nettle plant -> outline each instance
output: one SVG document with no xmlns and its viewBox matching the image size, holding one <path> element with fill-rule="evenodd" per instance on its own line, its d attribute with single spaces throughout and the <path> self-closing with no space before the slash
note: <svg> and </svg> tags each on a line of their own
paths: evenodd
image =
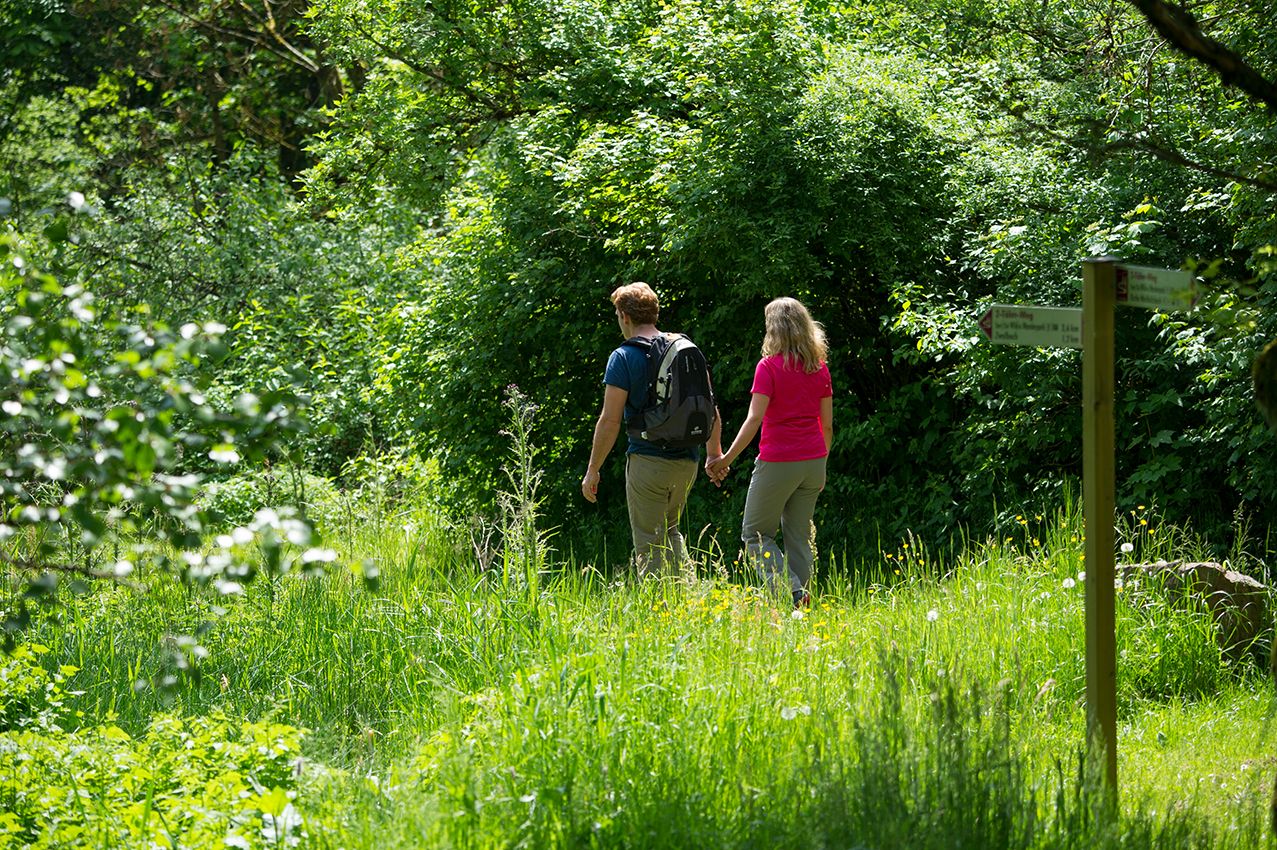
<svg viewBox="0 0 1277 850">
<path fill-rule="evenodd" d="M 259 571 L 274 573 L 321 568 L 336 556 L 314 545 L 311 524 L 286 509 L 263 509 L 244 525 L 213 536 L 214 516 L 196 504 L 196 496 L 209 470 L 278 457 L 304 427 L 298 400 L 288 387 L 236 398 L 230 409 L 216 409 L 199 389 L 200 366 L 223 353 L 219 324 L 187 324 L 177 329 L 99 318 L 91 294 L 82 284 L 65 284 L 33 267 L 14 234 L 0 235 L 0 568 L 17 591 L 0 604 L 5 644 L 10 649 L 30 621 L 34 600 L 53 600 L 60 586 L 83 593 L 90 578 L 134 584 L 167 576 L 233 596 Z M 180 669 L 202 652 L 192 639 L 177 640 Z M 66 226 L 45 230 L 49 239 L 66 241 Z"/>
</svg>

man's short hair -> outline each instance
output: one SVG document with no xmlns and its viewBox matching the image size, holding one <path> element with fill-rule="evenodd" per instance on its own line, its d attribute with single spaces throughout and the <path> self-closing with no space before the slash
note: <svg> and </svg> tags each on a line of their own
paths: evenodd
<svg viewBox="0 0 1277 850">
<path fill-rule="evenodd" d="M 610 297 L 615 307 L 636 325 L 655 324 L 659 316 L 659 302 L 656 294 L 646 282 L 634 282 L 620 287 L 613 291 Z"/>
</svg>

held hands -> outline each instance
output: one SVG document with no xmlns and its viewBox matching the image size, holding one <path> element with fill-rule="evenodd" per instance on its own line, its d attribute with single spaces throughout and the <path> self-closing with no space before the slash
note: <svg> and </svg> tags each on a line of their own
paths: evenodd
<svg viewBox="0 0 1277 850">
<path fill-rule="evenodd" d="M 730 470 L 730 463 L 724 455 L 707 457 L 705 465 L 705 470 L 707 475 L 716 486 L 720 486 Z"/>
</svg>

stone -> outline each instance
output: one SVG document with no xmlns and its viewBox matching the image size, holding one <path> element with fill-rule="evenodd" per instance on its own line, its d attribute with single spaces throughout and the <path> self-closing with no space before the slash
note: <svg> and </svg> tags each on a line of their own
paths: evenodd
<svg viewBox="0 0 1277 850">
<path fill-rule="evenodd" d="M 1255 653 L 1269 626 L 1268 602 L 1269 590 L 1263 584 L 1251 577 L 1214 562 L 1159 561 L 1151 564 L 1117 564 L 1117 575 L 1125 584 L 1137 579 L 1147 587 L 1150 583 L 1172 595 L 1184 593 L 1204 606 L 1217 626 L 1216 632 L 1221 648 L 1229 657 L 1238 660 Z"/>
</svg>

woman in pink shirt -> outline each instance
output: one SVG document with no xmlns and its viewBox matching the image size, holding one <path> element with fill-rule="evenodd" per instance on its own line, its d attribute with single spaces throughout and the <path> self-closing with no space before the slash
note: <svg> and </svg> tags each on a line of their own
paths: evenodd
<svg viewBox="0 0 1277 850">
<path fill-rule="evenodd" d="M 810 604 L 808 589 L 813 559 L 813 516 L 817 498 L 826 483 L 826 461 L 833 437 L 831 377 L 826 364 L 827 346 L 824 331 L 799 301 L 785 297 L 771 301 L 765 309 L 766 332 L 754 378 L 749 412 L 732 444 L 721 458 L 710 458 L 705 467 L 713 480 L 721 481 L 732 463 L 751 442 L 761 426 L 762 437 L 747 496 L 741 533 L 748 557 L 758 566 L 767 584 L 775 593 L 782 593 L 786 578 L 795 608 Z M 778 531 L 784 539 L 783 551 L 775 540 Z"/>
</svg>

